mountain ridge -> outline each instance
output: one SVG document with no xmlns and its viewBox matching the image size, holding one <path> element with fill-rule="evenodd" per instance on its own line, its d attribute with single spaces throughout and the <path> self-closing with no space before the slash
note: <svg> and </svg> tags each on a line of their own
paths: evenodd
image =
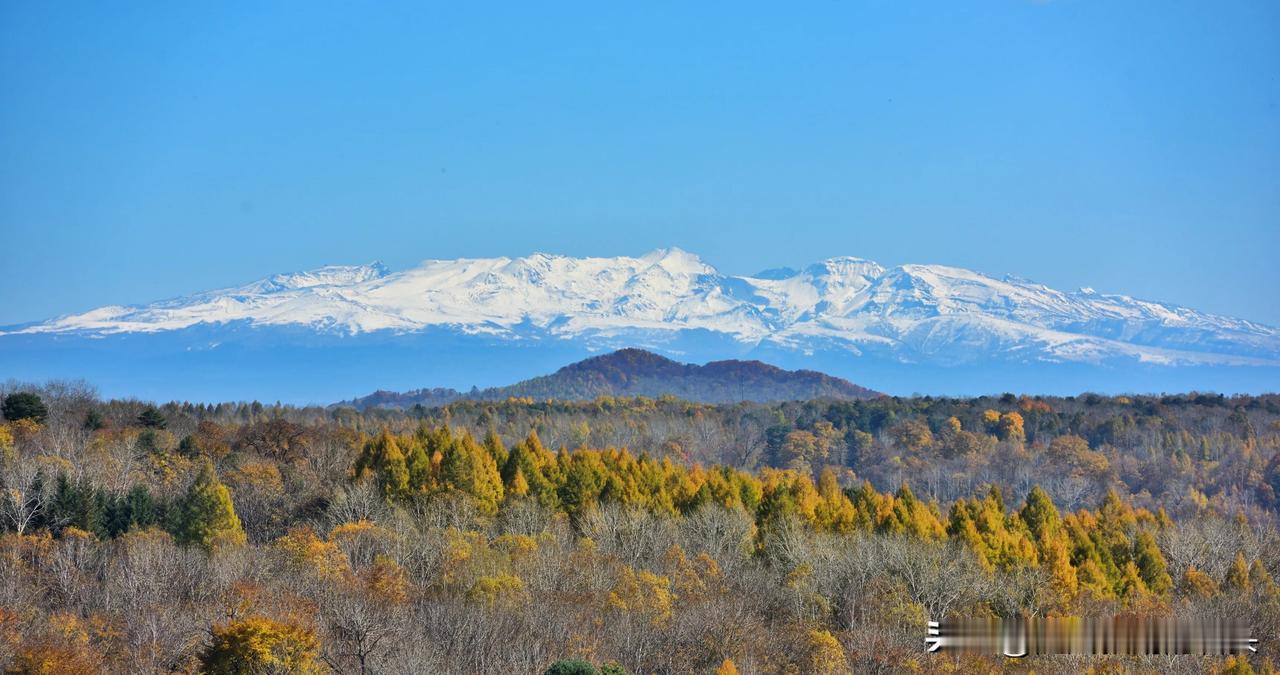
<svg viewBox="0 0 1280 675">
<path fill-rule="evenodd" d="M 254 326 L 291 325 L 352 336 L 379 331 L 409 333 L 436 326 L 515 339 L 527 331 L 558 339 L 606 339 L 630 331 L 710 330 L 745 344 L 769 343 L 801 349 L 814 342 L 834 341 L 854 354 L 886 351 L 905 363 L 922 359 L 964 362 L 993 354 L 1053 361 L 1094 361 L 1115 357 L 1162 363 L 1212 363 L 1242 365 L 1280 365 L 1280 330 L 1257 323 L 1089 289 L 1065 292 L 1010 276 L 998 278 L 954 266 L 906 264 L 890 268 L 857 257 L 834 257 L 797 271 L 781 267 L 756 277 L 723 275 L 691 253 L 672 247 L 634 258 L 575 258 L 538 253 L 521 258 L 431 260 L 397 273 L 381 265 L 333 266 L 273 276 L 242 286 L 210 291 L 139 306 L 112 305 L 8 330 L 1 334 L 106 334 L 159 332 L 243 320 Z"/>
<path fill-rule="evenodd" d="M 309 402 L 331 401 L 380 388 L 404 390 L 426 381 L 445 387 L 498 386 L 547 372 L 565 363 L 628 346 L 687 361 L 756 359 L 788 368 L 816 369 L 892 393 L 976 394 L 1009 391 L 1052 393 L 1217 390 L 1253 393 L 1272 390 L 1280 377 L 1280 328 L 1087 288 L 1067 292 L 1010 275 L 999 277 L 952 266 L 911 264 L 888 267 L 854 256 L 838 256 L 798 268 L 776 268 L 753 275 L 724 275 L 689 251 L 660 248 L 642 256 L 576 258 L 545 253 L 516 257 L 433 260 L 396 272 L 379 263 L 329 267 L 269 276 L 241 285 L 132 306 L 113 305 L 19 326 L 0 327 L 0 374 L 22 378 L 85 377 L 120 393 L 166 396 L 216 391 L 218 396 L 288 397 Z"/>
<path fill-rule="evenodd" d="M 729 360 L 712 361 L 702 365 L 682 363 L 639 348 L 626 348 L 566 365 L 551 373 L 507 385 L 464 393 L 451 388 L 429 388 L 403 392 L 377 391 L 372 394 L 336 404 L 363 409 L 369 407 L 411 407 L 416 404 L 432 407 L 459 400 L 504 400 L 510 398 L 573 400 L 593 400 L 602 396 L 632 397 L 641 396 L 655 398 L 666 395 L 702 403 L 767 402 L 791 400 L 834 399 L 852 400 L 878 397 L 882 394 L 843 379 L 812 370 L 786 370 L 758 360 Z"/>
</svg>

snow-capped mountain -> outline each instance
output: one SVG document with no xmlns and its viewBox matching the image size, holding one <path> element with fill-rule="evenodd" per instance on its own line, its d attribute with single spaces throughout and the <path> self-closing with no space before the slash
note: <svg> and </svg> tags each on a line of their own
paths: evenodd
<svg viewBox="0 0 1280 675">
<path fill-rule="evenodd" d="M 1068 293 L 1013 277 L 997 278 L 959 268 L 934 265 L 905 265 L 887 269 L 871 261 L 846 257 L 829 259 L 800 271 L 777 270 L 757 276 L 725 276 L 690 252 L 664 248 L 640 257 L 582 258 L 536 254 L 521 258 L 429 260 L 414 268 L 393 273 L 380 264 L 329 267 L 274 276 L 239 287 L 216 290 L 139 307 L 111 306 L 16 329 L 11 333 L 143 333 L 243 321 L 254 327 L 292 325 L 353 336 L 378 331 L 406 333 L 433 327 L 519 339 L 534 333 L 561 339 L 605 339 L 642 331 L 659 340 L 662 333 L 698 329 L 722 334 L 748 346 L 766 343 L 803 350 L 820 344 L 842 348 L 853 354 L 887 352 L 907 362 L 925 359 L 962 363 L 992 359 L 1087 361 L 1126 356 L 1155 363 L 1280 364 L 1280 329 L 1120 295 L 1102 295 L 1087 289 Z"/>
<path fill-rule="evenodd" d="M 64 352 L 91 343 L 98 353 L 111 352 L 101 341 L 124 340 L 149 354 L 206 352 L 238 344 L 277 349 L 284 343 L 320 350 L 382 345 L 407 359 L 426 358 L 448 363 L 447 355 L 484 344 L 486 364 L 510 376 L 498 346 L 521 348 L 519 360 L 543 353 L 577 357 L 607 349 L 637 345 L 687 359 L 759 356 L 802 368 L 817 360 L 827 370 L 891 392 L 903 387 L 858 380 L 857 373 L 873 369 L 889 379 L 927 367 L 978 368 L 1068 364 L 1113 367 L 1117 365 L 1259 368 L 1269 373 L 1280 364 L 1280 330 L 1260 324 L 1087 289 L 1066 293 L 1029 281 L 937 265 L 905 265 L 889 268 L 858 258 L 836 257 L 799 270 L 777 269 L 750 276 L 724 275 L 695 255 L 673 247 L 638 257 L 582 258 L 540 254 L 519 258 L 431 260 L 395 273 L 380 264 L 324 267 L 140 306 L 112 306 L 0 331 L 0 367 L 24 354 L 42 355 L 54 344 Z M 408 382 L 415 386 L 451 385 L 455 382 Z M 380 352 L 377 363 L 400 369 Z M 370 380 L 367 384 L 385 388 L 393 383 Z"/>
</svg>

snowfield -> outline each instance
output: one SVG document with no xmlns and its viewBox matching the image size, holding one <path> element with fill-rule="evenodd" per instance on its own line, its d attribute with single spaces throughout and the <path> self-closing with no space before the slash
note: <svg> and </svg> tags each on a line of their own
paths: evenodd
<svg viewBox="0 0 1280 675">
<path fill-rule="evenodd" d="M 7 334 L 61 334 L 104 335 L 174 331 L 195 326 L 245 322 L 252 326 L 303 326 L 319 332 L 352 336 L 377 332 L 410 333 L 442 327 L 464 333 L 523 340 L 531 334 L 566 340 L 698 330 L 726 336 L 737 342 L 807 352 L 817 346 L 860 354 L 871 352 L 905 362 L 974 363 L 987 359 L 1097 363 L 1114 357 L 1164 365 L 1280 365 L 1280 330 L 1256 323 L 1087 289 L 1067 293 L 1013 277 L 997 278 L 969 270 L 937 265 L 905 265 L 889 268 L 854 257 L 833 258 L 798 271 L 779 268 L 753 276 L 725 276 L 692 254 L 672 247 L 638 257 L 582 258 L 540 254 L 519 258 L 428 260 L 413 268 L 395 273 L 381 265 L 331 266 L 298 273 L 276 275 L 240 287 L 216 290 L 139 306 L 110 306 L 9 330 Z"/>
</svg>

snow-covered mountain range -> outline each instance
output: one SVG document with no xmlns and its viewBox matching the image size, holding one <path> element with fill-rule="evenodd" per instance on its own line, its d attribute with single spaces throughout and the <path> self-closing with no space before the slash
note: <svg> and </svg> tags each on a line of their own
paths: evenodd
<svg viewBox="0 0 1280 675">
<path fill-rule="evenodd" d="M 109 306 L 7 331 L 11 333 L 147 333 L 242 321 L 252 326 L 294 326 L 351 336 L 380 331 L 409 333 L 433 327 L 511 339 L 545 338 L 609 343 L 641 334 L 646 342 L 662 342 L 664 333 L 699 330 L 720 334 L 746 346 L 764 344 L 794 350 L 841 349 L 853 356 L 871 353 L 910 362 L 970 363 L 993 359 L 1095 362 L 1117 357 L 1161 364 L 1280 365 L 1280 330 L 1253 322 L 1208 314 L 1177 306 L 1082 290 L 1068 293 L 1014 277 L 997 278 L 964 269 L 934 265 L 906 265 L 890 268 L 859 258 L 835 257 L 800 270 L 778 269 L 751 276 L 723 275 L 692 253 L 666 248 L 640 257 L 580 258 L 540 254 L 519 258 L 429 260 L 412 269 L 393 273 L 382 265 L 336 266 L 266 278 L 240 287 L 211 291 L 140 306 Z"/>
<path fill-rule="evenodd" d="M 109 306 L 44 322 L 0 328 L 0 377 L 85 377 L 102 385 L 105 393 L 167 397 L 279 398 L 296 401 L 333 401 L 375 390 L 504 385 L 607 350 L 637 346 L 685 361 L 759 359 L 790 368 L 814 368 L 889 393 L 946 393 L 1200 390 L 1271 391 L 1280 380 L 1280 329 L 1252 322 L 1088 289 L 1066 292 L 1025 280 L 936 265 L 884 266 L 855 257 L 832 258 L 800 270 L 776 269 L 749 276 L 724 275 L 695 255 L 678 249 L 661 249 L 639 257 L 583 258 L 538 254 L 520 258 L 431 260 L 395 273 L 380 264 L 325 267 L 139 306 Z"/>
</svg>

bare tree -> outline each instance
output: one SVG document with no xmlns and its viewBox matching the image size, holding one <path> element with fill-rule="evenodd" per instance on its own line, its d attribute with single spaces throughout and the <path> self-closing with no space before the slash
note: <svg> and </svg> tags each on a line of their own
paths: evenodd
<svg viewBox="0 0 1280 675">
<path fill-rule="evenodd" d="M 44 514 L 50 503 L 51 493 L 36 462 L 22 459 L 16 459 L 5 463 L 0 473 L 0 516 L 9 528 L 21 535 Z"/>
</svg>

